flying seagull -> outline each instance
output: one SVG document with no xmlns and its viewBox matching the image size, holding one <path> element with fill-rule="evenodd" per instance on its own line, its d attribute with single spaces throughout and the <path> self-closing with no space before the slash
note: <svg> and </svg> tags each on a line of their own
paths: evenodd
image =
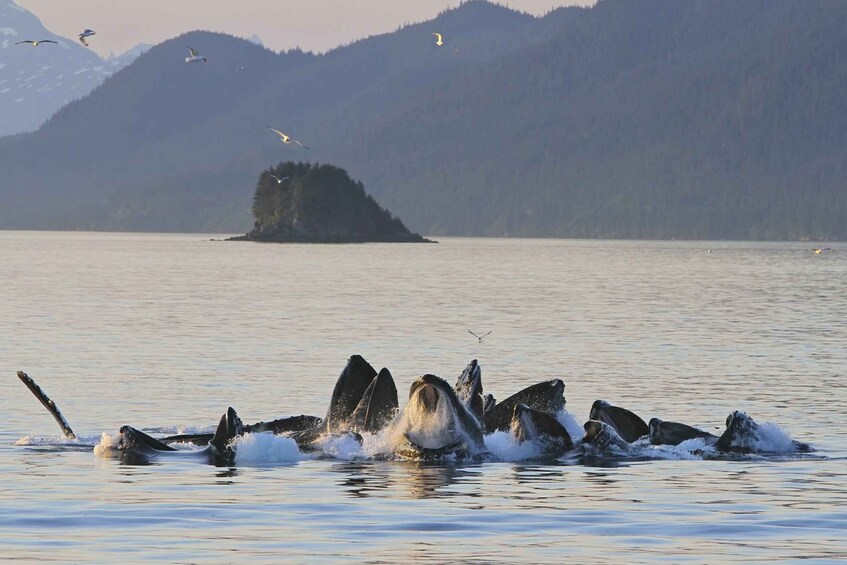
<svg viewBox="0 0 847 565">
<path fill-rule="evenodd" d="M 272 174 L 270 174 L 271 177 L 276 180 L 277 184 L 281 184 L 284 181 L 290 179 L 290 177 L 288 176 L 280 178 Z"/>
<path fill-rule="evenodd" d="M 80 42 L 88 48 L 89 44 L 86 39 L 86 38 L 97 34 L 93 29 L 86 28 L 82 33 L 80 33 L 78 37 Z"/>
<path fill-rule="evenodd" d="M 433 32 L 432 35 L 436 36 L 437 39 L 436 44 L 438 47 L 443 46 L 442 35 L 442 34 L 435 32 Z"/>
<path fill-rule="evenodd" d="M 479 343 L 482 343 L 483 339 L 484 338 L 490 334 L 491 334 L 493 330 L 490 331 L 482 335 L 481 336 L 477 334 L 470 330 L 467 330 L 470 334 L 477 338 Z"/>
<path fill-rule="evenodd" d="M 46 39 L 44 40 L 36 40 L 38 41 L 30 40 L 26 40 L 15 43 L 17 44 L 21 44 L 25 43 L 30 44 L 35 47 L 43 43 L 50 43 L 57 44 L 58 42 L 52 40 Z"/>
<path fill-rule="evenodd" d="M 266 124 L 267 127 L 274 132 L 279 136 L 282 143 L 287 144 L 295 143 L 299 145 L 305 149 L 309 150 L 310 148 L 299 141 L 290 137 L 286 134 Z"/>
<path fill-rule="evenodd" d="M 190 47 L 188 47 L 189 52 L 189 56 L 185 57 L 185 62 L 188 63 L 200 62 L 207 63 L 207 58 L 199 55 L 198 51 Z"/>
</svg>

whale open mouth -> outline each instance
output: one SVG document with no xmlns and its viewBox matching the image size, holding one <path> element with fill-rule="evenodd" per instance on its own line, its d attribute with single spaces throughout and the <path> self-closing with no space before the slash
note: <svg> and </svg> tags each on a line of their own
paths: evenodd
<svg viewBox="0 0 847 565">
<path fill-rule="evenodd" d="M 425 384 L 416 392 L 419 406 L 426 412 L 435 412 L 438 408 L 439 396 L 439 392 L 436 387 L 430 384 Z"/>
<path fill-rule="evenodd" d="M 522 404 L 518 404 L 514 407 L 513 416 L 511 423 L 511 434 L 520 442 L 536 438 L 539 434 L 531 413 L 527 406 Z"/>
<path fill-rule="evenodd" d="M 395 449 L 395 453 L 403 457 L 416 460 L 436 460 L 441 459 L 447 456 L 453 456 L 459 458 L 465 458 L 469 456 L 469 450 L 467 444 L 461 440 L 457 440 L 452 443 L 436 448 L 430 448 L 424 447 L 414 442 L 406 434 L 404 443 Z"/>
</svg>

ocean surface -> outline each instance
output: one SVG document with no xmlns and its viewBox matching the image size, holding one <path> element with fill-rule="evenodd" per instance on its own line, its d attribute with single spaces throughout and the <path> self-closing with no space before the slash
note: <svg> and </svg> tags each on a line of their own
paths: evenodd
<svg viewBox="0 0 847 565">
<path fill-rule="evenodd" d="M 0 232 L 0 561 L 72 563 L 486 562 L 677 563 L 833 562 L 847 559 L 847 249 L 815 255 L 816 243 L 442 239 L 439 244 L 283 245 L 212 241 L 221 235 Z M 155 435 L 211 429 L 229 405 L 248 423 L 299 414 L 324 415 L 336 379 L 353 353 L 393 372 L 403 406 L 413 379 L 432 372 L 452 382 L 472 358 L 480 360 L 485 390 L 500 399 L 539 381 L 559 377 L 566 383 L 566 416 L 579 427 L 598 398 L 650 417 L 681 421 L 719 434 L 730 411 L 743 410 L 780 436 L 810 443 L 813 454 L 779 452 L 708 461 L 680 449 L 658 450 L 650 457 L 598 463 L 567 457 L 547 463 L 530 459 L 504 435 L 485 438 L 493 456 L 481 461 L 433 464 L 373 458 L 374 438 L 328 446 L 326 457 L 301 454 L 290 439 L 255 433 L 238 445 L 235 465 L 221 468 L 185 458 L 161 458 L 148 465 L 129 465 L 96 450 L 126 423 Z M 14 375 L 25 370 L 57 404 L 80 438 L 66 441 L 50 415 Z M 480 343 L 468 331 L 493 332 Z"/>
</svg>

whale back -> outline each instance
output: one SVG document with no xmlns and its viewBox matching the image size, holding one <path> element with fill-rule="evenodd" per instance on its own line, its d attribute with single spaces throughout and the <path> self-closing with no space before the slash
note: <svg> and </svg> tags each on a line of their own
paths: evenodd
<svg viewBox="0 0 847 565">
<path fill-rule="evenodd" d="M 532 409 L 551 414 L 556 414 L 565 408 L 564 388 L 566 384 L 560 379 L 554 379 L 535 384 L 525 388 L 502 401 L 496 404 L 484 414 L 485 429 L 488 434 L 497 431 L 509 431 L 514 410 L 516 404 L 523 404 Z"/>
</svg>

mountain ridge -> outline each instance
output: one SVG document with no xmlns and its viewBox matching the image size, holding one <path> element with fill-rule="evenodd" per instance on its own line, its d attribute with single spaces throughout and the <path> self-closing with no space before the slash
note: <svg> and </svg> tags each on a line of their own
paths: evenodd
<svg viewBox="0 0 847 565">
<path fill-rule="evenodd" d="M 345 168 L 415 231 L 429 234 L 740 239 L 847 239 L 847 204 L 839 189 L 845 170 L 846 105 L 839 95 L 847 84 L 847 46 L 837 30 L 847 23 L 847 5 L 793 0 L 683 3 L 655 0 L 636 5 L 619 0 L 604 0 L 592 8 L 557 9 L 540 19 L 481 2 L 468 2 L 431 20 L 358 41 L 323 54 L 254 52 L 259 77 L 230 70 L 238 62 L 226 53 L 247 51 L 238 39 L 198 31 L 156 46 L 85 99 L 60 111 L 40 132 L 0 142 L 0 196 L 12 206 L 0 214 L 0 227 L 42 227 L 243 232 L 248 224 L 250 191 L 257 171 L 304 150 L 281 145 L 265 124 L 280 128 L 313 148 L 310 157 Z M 212 44 L 208 66 L 183 65 L 180 51 L 186 41 Z M 95 139 L 88 148 L 70 148 L 75 131 L 86 126 Z M 157 102 L 133 118 L 127 100 L 134 95 Z M 215 103 L 186 103 L 224 81 Z M 134 136 L 126 141 L 111 132 L 119 123 Z M 444 32 L 445 48 L 434 47 L 434 30 Z M 151 83 L 156 72 L 165 72 L 166 85 Z M 31 187 L 28 194 L 17 194 L 12 185 Z"/>
</svg>

